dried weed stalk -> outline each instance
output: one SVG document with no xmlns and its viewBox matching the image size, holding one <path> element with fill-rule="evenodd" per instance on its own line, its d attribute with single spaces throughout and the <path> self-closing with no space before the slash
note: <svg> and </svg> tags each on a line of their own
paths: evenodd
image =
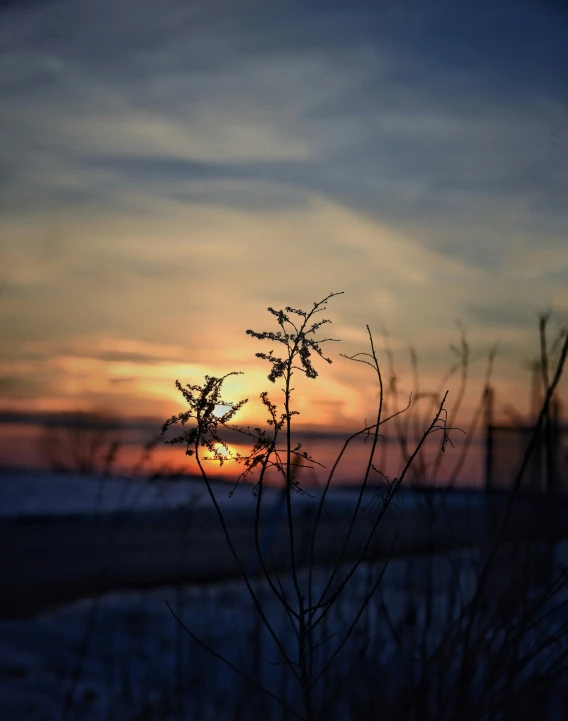
<svg viewBox="0 0 568 721">
<path fill-rule="evenodd" d="M 260 332 L 248 330 L 247 334 L 256 339 L 271 342 L 276 348 L 255 355 L 270 364 L 269 382 L 282 382 L 283 402 L 280 408 L 265 391 L 259 396 L 268 414 L 265 428 L 240 427 L 230 423 L 248 399 L 234 403 L 222 397 L 222 384 L 233 372 L 219 378 L 207 376 L 203 385 L 176 385 L 188 404 L 188 410 L 170 418 L 163 426 L 163 435 L 171 426 L 182 425 L 182 433 L 165 442 L 184 445 L 186 454 L 194 457 L 215 509 L 224 535 L 259 617 L 279 650 L 281 661 L 299 685 L 302 701 L 301 709 L 291 708 L 287 701 L 247 674 L 201 640 L 170 607 L 170 611 L 193 639 L 281 705 L 294 717 L 310 721 L 322 718 L 339 688 L 322 693 L 322 686 L 336 658 L 341 654 L 383 578 L 389 560 L 377 571 L 342 637 L 322 635 L 330 609 L 339 601 L 360 565 L 366 559 L 382 522 L 428 437 L 440 430 L 442 451 L 451 443 L 445 405 L 447 393 L 439 400 L 432 418 L 407 454 L 400 474 L 392 480 L 386 478 L 386 491 L 376 497 L 367 534 L 354 551 L 352 540 L 361 511 L 371 472 L 380 470 L 375 465 L 380 427 L 405 411 L 409 405 L 384 418 L 383 378 L 371 331 L 368 326 L 369 350 L 344 358 L 370 366 L 379 387 L 379 403 L 374 421 L 346 439 L 329 473 L 318 502 L 310 532 L 308 554 L 301 554 L 298 513 L 294 513 L 294 497 L 307 493 L 300 486 L 296 470 L 303 467 L 313 468 L 317 461 L 293 439 L 293 417 L 299 413 L 293 407 L 293 375 L 298 372 L 313 380 L 319 375 L 312 361 L 318 357 L 329 364 L 332 360 L 323 353 L 323 345 L 338 341 L 329 337 L 320 337 L 321 328 L 331 321 L 319 317 L 329 301 L 341 293 L 331 293 L 309 311 L 288 307 L 283 310 L 267 309 L 276 320 L 277 330 Z M 287 649 L 286 638 L 280 636 L 267 616 L 244 563 L 237 550 L 203 462 L 212 459 L 222 464 L 230 457 L 243 467 L 238 480 L 254 478 L 255 507 L 254 536 L 255 549 L 264 578 L 289 619 L 295 646 L 293 655 Z M 315 550 L 325 504 L 336 470 L 350 443 L 362 435 L 370 438 L 367 461 L 341 548 L 322 591 L 314 583 Z M 260 541 L 261 510 L 268 471 L 280 475 L 286 506 L 286 530 L 292 593 L 286 593 L 278 574 L 272 571 Z M 236 432 L 252 441 L 251 453 L 231 455 L 222 434 L 223 429 Z M 365 656 L 367 645 L 360 646 L 352 672 Z M 300 564 L 308 567 L 307 589 L 300 579 Z M 317 658 L 315 650 L 324 646 L 329 650 L 323 662 Z"/>
</svg>

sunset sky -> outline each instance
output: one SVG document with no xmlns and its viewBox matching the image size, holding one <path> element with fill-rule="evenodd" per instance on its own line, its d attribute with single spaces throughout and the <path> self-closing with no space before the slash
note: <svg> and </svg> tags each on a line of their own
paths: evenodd
<svg viewBox="0 0 568 721">
<path fill-rule="evenodd" d="M 373 376 L 338 355 L 367 349 L 366 323 L 371 326 L 382 354 L 382 329 L 388 330 L 403 379 L 408 372 L 408 345 L 417 347 L 425 386 L 434 386 L 454 359 L 449 344 L 459 342 L 458 320 L 463 323 L 473 352 L 472 389 L 480 382 L 489 346 L 501 342 L 494 380 L 502 398 L 525 413 L 531 388 L 527 362 L 538 354 L 537 314 L 551 309 L 551 336 L 568 320 L 568 14 L 565 3 L 551 0 L 351 2 L 308 0 L 59 0 L 0 0 L 0 411 L 34 413 L 92 408 L 113 410 L 125 417 L 164 418 L 184 408 L 173 382 L 199 382 L 205 373 L 245 372 L 228 385 L 228 398 L 252 397 L 269 386 L 266 365 L 253 354 L 271 347 L 245 335 L 245 331 L 273 328 L 266 306 L 307 308 L 332 291 L 345 291 L 328 306 L 329 333 L 344 342 L 328 346 L 333 365 L 319 364 L 321 379 L 299 383 L 301 422 L 326 429 L 361 424 L 377 399 Z M 242 420 L 252 420 L 259 406 L 251 403 Z"/>
</svg>

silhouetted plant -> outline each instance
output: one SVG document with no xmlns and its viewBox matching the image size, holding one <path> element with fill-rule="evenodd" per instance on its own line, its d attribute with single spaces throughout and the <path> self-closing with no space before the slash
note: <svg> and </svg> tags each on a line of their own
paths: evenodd
<svg viewBox="0 0 568 721">
<path fill-rule="evenodd" d="M 381 601 L 381 610 L 402 655 L 408 658 L 412 671 L 406 678 L 396 700 L 390 705 L 367 715 L 367 719 L 435 719 L 439 721 L 484 721 L 491 719 L 548 718 L 547 703 L 560 689 L 568 671 L 568 623 L 566 619 L 568 569 L 562 566 L 554 578 L 543 580 L 539 550 L 530 539 L 530 527 L 522 529 L 529 540 L 507 540 L 505 533 L 511 521 L 524 474 L 538 442 L 562 374 L 568 351 L 568 336 L 565 330 L 552 346 L 556 356 L 542 359 L 541 368 L 554 368 L 554 372 L 544 374 L 544 401 L 503 511 L 484 557 L 482 552 L 474 587 L 469 594 L 462 586 L 457 572 L 449 590 L 457 589 L 461 600 L 454 599 L 445 626 L 435 629 L 428 608 L 434 588 L 433 583 L 424 602 L 427 607 L 420 625 L 414 620 L 415 632 L 410 643 L 402 638 L 385 603 Z M 542 354 L 547 354 L 546 323 L 541 319 L 539 330 Z M 378 661 L 375 667 L 375 683 L 381 672 Z M 494 582 L 504 576 L 506 580 L 497 587 Z M 373 685 L 368 692 L 376 692 Z M 443 494 L 436 499 L 443 501 Z"/>
<path fill-rule="evenodd" d="M 397 627 L 386 604 L 381 600 L 382 619 L 394 637 L 401 657 L 409 659 L 410 671 L 402 680 L 400 692 L 387 700 L 382 693 L 392 680 L 380 656 L 381 649 L 372 647 L 368 610 L 377 600 L 386 565 L 367 563 L 365 587 L 355 610 L 341 606 L 390 506 L 394 506 L 411 465 L 421 461 L 418 469 L 424 479 L 436 480 L 440 457 L 450 440 L 448 435 L 462 399 L 468 375 L 469 351 L 463 330 L 460 355 L 453 372 L 461 371 L 460 389 L 446 420 L 443 393 L 426 394 L 420 386 L 417 353 L 412 353 L 413 393 L 406 407 L 386 418 L 384 396 L 397 391 L 394 371 L 386 390 L 369 328 L 369 351 L 345 358 L 368 365 L 378 380 L 379 402 L 375 421 L 347 438 L 327 476 L 305 541 L 298 534 L 308 522 L 294 514 L 295 501 L 310 494 L 300 484 L 298 470 L 318 464 L 293 436 L 292 378 L 294 370 L 313 380 L 318 374 L 312 362 L 315 355 L 330 363 L 321 350 L 321 344 L 335 339 L 317 339 L 317 332 L 327 321 L 313 322 L 313 316 L 323 310 L 332 293 L 308 312 L 287 308 L 283 311 L 268 310 L 278 320 L 278 332 L 247 332 L 256 339 L 280 344 L 285 352 L 256 353 L 272 365 L 267 379 L 285 384 L 283 410 L 264 392 L 259 396 L 268 416 L 265 428 L 242 428 L 231 423 L 246 401 L 228 402 L 221 391 L 224 382 L 233 372 L 219 378 L 206 376 L 203 385 L 177 385 L 190 409 L 167 420 L 161 433 L 179 424 L 183 431 L 167 443 L 184 444 L 187 455 L 195 458 L 216 509 L 228 543 L 257 611 L 256 644 L 260 644 L 262 626 L 267 629 L 279 650 L 282 664 L 301 690 L 302 710 L 289 703 L 284 692 L 273 693 L 258 676 L 259 658 L 247 672 L 214 649 L 185 624 L 178 611 L 169 608 L 181 627 L 200 645 L 286 709 L 289 716 L 310 720 L 331 717 L 331 705 L 348 677 L 358 691 L 367 687 L 370 703 L 353 709 L 357 718 L 394 720 L 481 721 L 546 717 L 545 705 L 552 688 L 568 672 L 568 625 L 562 615 L 568 601 L 560 595 L 568 589 L 568 574 L 565 568 L 546 587 L 534 592 L 532 570 L 510 584 L 509 594 L 492 599 L 491 572 L 502 573 L 502 540 L 528 463 L 546 420 L 568 351 L 566 336 L 552 346 L 556 356 L 553 364 L 545 335 L 546 323 L 540 325 L 545 400 L 501 520 L 470 598 L 461 586 L 452 558 L 446 558 L 456 573 L 445 626 L 436 630 L 432 610 L 435 583 L 430 580 L 424 608 L 406 618 L 408 635 Z M 236 481 L 253 480 L 255 497 L 254 538 L 258 564 L 269 587 L 286 614 L 292 633 L 278 631 L 266 612 L 264 588 L 251 582 L 252 570 L 234 543 L 203 462 L 236 460 L 242 470 Z M 357 500 L 334 562 L 321 586 L 314 582 L 317 540 L 322 531 L 322 513 L 337 468 L 349 445 L 358 437 L 370 440 L 369 456 L 356 491 Z M 271 565 L 261 538 L 261 508 L 269 470 L 279 475 L 287 511 L 287 538 L 292 589 L 287 591 L 281 578 Z M 411 424 L 399 424 L 399 441 L 404 465 L 399 477 L 386 477 L 380 490 L 373 489 L 372 503 L 363 503 L 372 472 L 383 473 L 376 459 L 380 428 L 393 417 L 399 421 L 404 410 L 412 410 L 412 420 L 425 426 L 421 435 L 413 435 Z M 333 664 L 360 629 L 353 665 L 342 678 L 333 677 L 334 688 L 325 687 Z M 438 429 L 442 435 L 439 453 L 429 467 L 420 455 L 426 438 Z M 484 385 L 469 431 L 473 433 L 486 400 L 496 350 L 490 350 Z M 249 454 L 231 454 L 224 432 L 232 431 L 253 442 Z M 432 402 L 433 421 L 421 416 L 413 401 L 418 395 Z M 350 541 L 363 521 L 371 516 L 367 534 L 354 550 Z M 458 474 L 469 446 L 465 443 L 451 474 L 452 484 Z M 341 623 L 331 634 L 328 623 L 332 610 Z M 173 712 L 167 703 L 152 718 Z M 300 575 L 301 566 L 307 566 L 307 580 Z M 533 549 L 527 543 L 527 563 Z M 294 647 L 291 653 L 288 641 L 291 634 Z M 361 669 L 355 680 L 352 671 Z"/>
<path fill-rule="evenodd" d="M 388 418 L 383 418 L 383 379 L 371 331 L 367 326 L 370 350 L 345 358 L 367 365 L 373 370 L 379 386 L 379 402 L 375 421 L 350 436 L 345 442 L 329 474 L 318 504 L 310 535 L 309 554 L 300 559 L 298 544 L 298 520 L 293 511 L 293 493 L 305 494 L 293 472 L 299 467 L 312 467 L 316 462 L 293 438 L 293 417 L 299 413 L 292 408 L 292 377 L 296 371 L 311 379 L 319 375 L 312 362 L 314 355 L 331 364 L 331 359 L 323 354 L 322 345 L 336 340 L 318 337 L 318 332 L 329 320 L 316 317 L 338 293 L 332 293 L 307 311 L 288 307 L 284 310 L 267 309 L 276 319 L 279 330 L 260 332 L 248 330 L 247 334 L 259 340 L 269 340 L 284 347 L 279 355 L 273 351 L 256 353 L 257 357 L 270 363 L 269 382 L 283 381 L 284 400 L 282 412 L 265 391 L 260 398 L 269 415 L 266 429 L 234 426 L 228 424 L 247 401 L 231 402 L 221 396 L 222 384 L 233 372 L 219 378 L 206 376 L 204 385 L 176 385 L 189 405 L 189 410 L 172 417 L 163 425 L 162 434 L 175 424 L 184 426 L 183 433 L 165 442 L 185 445 L 186 454 L 194 457 L 217 513 L 226 540 L 260 618 L 276 645 L 286 666 L 301 690 L 303 712 L 290 708 L 286 701 L 259 683 L 203 642 L 170 607 L 171 612 L 194 640 L 278 702 L 293 716 L 311 721 L 321 717 L 339 687 L 335 686 L 334 693 L 323 700 L 318 686 L 351 637 L 369 602 L 381 583 L 388 561 L 377 573 L 343 635 L 323 661 L 316 662 L 316 649 L 329 644 L 334 636 L 322 637 L 321 630 L 330 610 L 340 598 L 368 553 L 379 527 L 425 441 L 435 431 L 442 431 L 441 448 L 450 442 L 444 405 L 447 393 L 442 398 L 431 422 L 426 426 L 414 449 L 408 456 L 398 477 L 387 481 L 386 493 L 378 494 L 367 534 L 359 544 L 356 552 L 348 551 L 360 513 L 371 472 L 378 470 L 374 463 L 380 427 L 406 409 L 398 410 Z M 202 462 L 201 449 L 209 450 L 209 458 L 224 464 L 229 456 L 243 467 L 240 480 L 256 472 L 255 546 L 264 577 L 289 619 L 296 645 L 294 657 L 287 651 L 285 638 L 279 636 L 265 612 L 231 536 L 223 513 Z M 340 551 L 322 591 L 316 593 L 313 580 L 316 541 L 328 492 L 337 467 L 350 443 L 361 435 L 371 437 L 370 448 L 357 498 Z M 287 539 L 294 600 L 286 593 L 278 575 L 270 570 L 260 543 L 259 533 L 263 493 L 268 469 L 278 472 L 283 481 L 287 514 Z M 223 427 L 253 440 L 250 454 L 230 456 L 229 449 L 220 432 Z M 299 577 L 300 560 L 309 568 L 307 588 L 303 587 Z M 364 644 L 357 653 L 357 664 L 363 659 L 366 648 Z"/>
</svg>

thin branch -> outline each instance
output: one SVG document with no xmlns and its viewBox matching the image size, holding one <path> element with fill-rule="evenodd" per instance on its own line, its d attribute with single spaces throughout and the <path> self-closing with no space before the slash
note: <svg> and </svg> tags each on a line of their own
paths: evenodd
<svg viewBox="0 0 568 721">
<path fill-rule="evenodd" d="M 260 684 L 255 679 L 251 677 L 236 666 L 221 654 L 216 651 L 194 634 L 191 630 L 175 612 L 166 600 L 166 605 L 171 614 L 184 631 L 199 645 L 207 651 L 213 656 L 221 661 L 244 679 L 252 684 L 258 689 L 280 704 L 286 711 L 302 721 L 305 721 L 305 717 L 301 715 L 286 704 L 283 700 Z"/>
</svg>

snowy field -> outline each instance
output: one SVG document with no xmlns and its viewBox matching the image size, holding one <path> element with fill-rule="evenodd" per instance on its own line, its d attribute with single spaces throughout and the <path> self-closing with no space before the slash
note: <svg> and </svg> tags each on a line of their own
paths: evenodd
<svg viewBox="0 0 568 721">
<path fill-rule="evenodd" d="M 215 509 L 203 481 L 156 481 L 110 478 L 102 479 L 24 474 L 6 474 L 0 477 L 0 563 L 4 569 L 0 579 L 0 615 L 34 614 L 52 605 L 103 591 L 172 583 L 184 578 L 187 582 L 222 580 L 239 573 L 221 530 Z M 396 498 L 373 541 L 372 557 L 385 557 L 397 533 L 396 554 L 472 545 L 483 531 L 487 516 L 482 493 L 421 494 L 408 491 Z M 257 500 L 250 485 L 241 484 L 233 491 L 233 485 L 217 482 L 213 490 L 238 551 L 248 566 L 255 564 L 254 519 Z M 329 490 L 315 546 L 316 563 L 331 563 L 340 552 L 358 496 L 357 489 L 337 487 Z M 280 489 L 265 488 L 260 519 L 260 541 L 275 567 L 283 571 L 289 566 L 286 500 Z M 316 515 L 321 488 L 309 489 L 310 495 L 293 493 L 292 504 L 296 528 L 305 541 L 297 546 L 300 564 L 308 559 L 306 542 Z M 380 488 L 368 488 L 362 501 L 345 560 L 357 553 L 382 505 Z"/>
<path fill-rule="evenodd" d="M 69 475 L 55 475 L 47 473 L 32 472 L 28 473 L 0 473 L 0 518 L 61 516 L 68 515 L 90 516 L 97 514 L 148 512 L 177 509 L 190 503 L 204 508 L 212 505 L 204 483 L 201 479 L 174 481 L 162 479 L 152 482 L 142 478 L 105 478 L 101 479 Z M 231 483 L 217 482 L 212 485 L 216 496 L 223 510 L 254 509 L 255 501 L 250 484 L 239 484 L 230 498 L 229 495 L 234 488 Z M 484 494 L 475 490 L 441 493 L 432 499 L 435 505 L 443 504 L 449 507 L 461 507 L 482 506 L 486 501 Z M 351 502 L 357 492 L 344 486 L 339 488 L 332 486 L 327 497 L 327 503 L 339 505 Z M 404 495 L 394 500 L 405 508 L 423 507 L 425 503 L 423 494 L 406 490 Z M 309 496 L 294 494 L 295 504 L 312 505 L 319 497 L 322 487 L 307 487 Z M 280 494 L 279 488 L 265 487 L 264 498 L 267 504 L 277 504 Z M 372 502 L 377 490 L 372 487 L 365 493 L 364 505 Z"/>
<path fill-rule="evenodd" d="M 300 707 L 299 691 L 240 581 L 203 584 L 168 585 L 156 590 L 117 592 L 64 605 L 26 620 L 0 619 L 0 718 L 9 721 L 186 721 L 284 719 L 292 717 L 192 640 L 174 619 L 166 602 L 199 638 L 293 707 Z M 472 595 L 479 561 L 473 550 L 463 549 L 439 555 L 391 559 L 380 587 L 364 610 L 352 636 L 317 687 L 323 699 L 334 689 L 341 689 L 324 718 L 334 721 L 385 718 L 378 711 L 395 703 L 399 690 L 416 686 L 428 658 Z M 167 514 L 190 502 L 198 511 L 212 505 L 201 483 L 149 483 L 116 479 L 96 480 L 11 474 L 0 481 L 0 511 L 4 524 L 23 519 L 50 519 L 55 523 L 71 517 L 79 523 L 90 523 L 90 519 L 125 513 L 141 519 L 148 514 Z M 321 644 L 313 661 L 323 668 L 351 623 L 372 580 L 381 569 L 381 564 L 362 565 L 341 600 L 320 626 Z M 406 493 L 398 502 L 401 512 L 430 505 L 455 510 L 465 506 L 484 506 L 484 494 L 462 492 L 443 496 Z M 294 653 L 294 638 L 288 619 L 268 588 L 254 583 L 268 618 L 289 652 Z M 240 487 L 230 499 L 228 486 L 218 485 L 218 498 L 227 514 L 250 514 L 255 503 L 250 487 Z M 338 511 L 353 503 L 353 490 L 334 489 L 329 500 Z M 547 621 L 557 632 L 559 643 L 568 630 L 568 618 L 554 614 Z M 568 543 L 556 545 L 553 558 L 556 570 L 568 562 Z M 277 517 L 283 507 L 277 489 L 268 491 L 266 501 Z M 341 687 L 339 683 L 353 665 L 363 644 L 367 644 L 364 660 Z M 444 683 L 450 684 L 456 661 L 450 652 Z M 316 570 L 315 590 L 324 588 L 325 570 Z M 554 716 L 551 707 L 537 718 L 565 719 L 567 714 Z M 527 668 L 538 669 L 543 657 L 536 657 Z M 299 504 L 314 504 L 314 498 L 296 497 Z M 533 636 L 522 641 L 528 650 L 536 643 Z M 292 590 L 290 577 L 280 578 L 285 589 Z M 479 670 L 488 665 L 484 658 L 476 660 Z M 568 599 L 564 589 L 553 603 Z M 549 700 L 556 701 L 563 695 L 554 691 Z M 492 629 L 494 639 L 505 630 Z M 364 504 L 372 502 L 374 491 L 370 492 Z"/>
<path fill-rule="evenodd" d="M 237 582 L 206 586 L 169 587 L 154 591 L 111 594 L 97 600 L 85 600 L 42 615 L 30 621 L 0 621 L 0 717 L 16 721 L 49 721 L 57 719 L 100 721 L 111 719 L 174 719 L 181 704 L 186 719 L 235 719 L 241 706 L 244 718 L 279 718 L 277 706 L 260 696 L 222 663 L 203 650 L 185 634 L 167 609 L 166 601 L 200 637 L 245 672 L 262 678 L 263 683 L 294 705 L 300 699 L 285 666 L 271 664 L 279 661 L 278 652 L 253 610 L 245 588 Z M 408 595 L 404 592 L 409 566 L 399 561 L 389 566 L 382 594 L 392 613 L 392 622 L 399 627 L 408 611 Z M 388 664 L 396 653 L 396 642 L 382 620 L 378 594 L 360 623 L 363 634 L 369 634 L 380 654 L 374 663 Z M 326 633 L 345 628 L 346 618 L 354 616 L 357 599 L 363 594 L 370 568 L 360 573 L 345 601 L 329 618 Z M 292 636 L 287 631 L 287 620 L 267 588 L 261 591 L 263 605 L 279 633 L 291 649 Z M 342 677 L 361 639 L 360 631 L 332 670 L 327 681 L 327 691 Z M 440 618 L 451 611 L 441 595 L 436 600 L 436 612 Z M 347 718 L 349 702 L 356 701 L 346 693 L 341 717 Z M 331 644 L 320 655 L 321 659 L 335 647 Z M 438 561 L 437 574 L 444 573 L 443 562 Z M 71 705 L 65 716 L 66 703 Z"/>
<path fill-rule="evenodd" d="M 169 612 L 166 602 L 201 639 L 245 673 L 250 674 L 292 706 L 300 704 L 299 692 L 269 635 L 263 627 L 241 582 L 204 586 L 168 587 L 153 591 L 110 594 L 97 600 L 84 600 L 44 614 L 30 621 L 0 621 L 0 718 L 15 721 L 166 721 L 183 718 L 189 721 L 290 719 L 279 707 L 189 638 Z M 321 693 L 329 694 L 340 682 L 354 662 L 363 643 L 369 641 L 364 661 L 345 685 L 324 718 L 340 721 L 363 718 L 363 709 L 393 701 L 402 683 L 411 684 L 422 650 L 432 651 L 474 587 L 474 566 L 472 555 L 464 551 L 444 557 L 392 560 L 380 588 L 367 607 L 353 635 L 321 684 Z M 321 629 L 322 640 L 336 634 L 316 652 L 316 663 L 325 664 L 354 615 L 372 575 L 379 569 L 363 566 L 342 602 L 336 606 Z M 291 653 L 294 646 L 288 620 L 269 590 L 255 584 L 267 616 Z M 315 583 L 321 588 L 323 571 L 319 571 Z"/>
</svg>

